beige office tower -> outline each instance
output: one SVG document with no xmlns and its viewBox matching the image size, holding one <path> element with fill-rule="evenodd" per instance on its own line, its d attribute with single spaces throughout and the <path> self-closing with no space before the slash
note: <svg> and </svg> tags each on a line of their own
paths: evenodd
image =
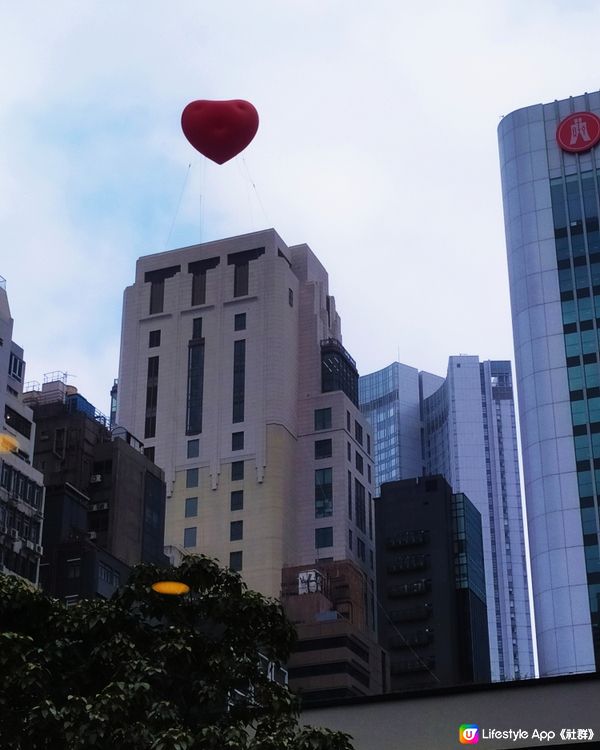
<svg viewBox="0 0 600 750">
<path fill-rule="evenodd" d="M 351 560 L 364 575 L 368 625 L 371 630 L 375 619 L 371 433 L 358 407 L 358 375 L 354 361 L 342 346 L 340 320 L 329 292 L 327 272 L 307 245 L 288 247 L 273 229 L 143 257 L 137 263 L 135 284 L 125 290 L 118 392 L 117 423 L 144 440 L 145 451 L 167 474 L 166 544 L 182 553 L 204 553 L 241 572 L 249 587 L 279 598 L 283 567 L 314 566 L 316 562 Z"/>
</svg>

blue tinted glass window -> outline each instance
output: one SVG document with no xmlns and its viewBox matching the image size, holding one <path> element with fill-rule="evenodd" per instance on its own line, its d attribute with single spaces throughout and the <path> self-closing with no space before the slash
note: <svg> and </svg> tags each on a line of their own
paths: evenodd
<svg viewBox="0 0 600 750">
<path fill-rule="evenodd" d="M 592 534 L 597 533 L 596 515 L 596 511 L 594 507 L 587 508 L 582 508 L 581 511 L 583 534 Z"/>
<path fill-rule="evenodd" d="M 567 357 L 579 355 L 581 353 L 580 348 L 581 348 L 579 335 L 576 331 L 576 333 L 570 333 L 565 335 L 565 349 Z"/>
<path fill-rule="evenodd" d="M 581 331 L 581 340 L 582 350 L 583 354 L 596 352 L 598 348 L 597 339 L 597 333 L 593 329 L 591 330 Z"/>
<path fill-rule="evenodd" d="M 587 423 L 587 418 L 586 401 L 575 401 L 571 403 L 572 419 L 574 425 L 581 425 Z"/>
<path fill-rule="evenodd" d="M 585 297 L 578 300 L 578 312 L 580 320 L 586 320 L 590 319 L 594 317 L 593 308 L 593 302 L 592 297 Z M 592 282 L 595 283 L 600 283 L 600 282 Z"/>
<path fill-rule="evenodd" d="M 574 300 L 568 300 L 561 303 L 562 311 L 562 315 L 563 323 L 566 324 L 573 323 L 577 321 L 577 315 Z"/>
<path fill-rule="evenodd" d="M 587 388 L 600 387 L 600 371 L 597 363 L 591 363 L 584 365 L 585 375 L 585 382 Z"/>
<path fill-rule="evenodd" d="M 580 289 L 589 286 L 589 278 L 587 266 L 577 266 L 574 270 L 576 288 Z"/>
<path fill-rule="evenodd" d="M 197 496 L 192 498 L 186 498 L 185 503 L 185 517 L 193 517 L 197 516 L 198 500 Z"/>
<path fill-rule="evenodd" d="M 581 390 L 583 387 L 583 380 L 582 369 L 580 365 L 575 367 L 570 367 L 567 369 L 569 385 L 569 390 Z"/>
<path fill-rule="evenodd" d="M 596 397 L 594 398 L 588 399 L 589 416 L 591 422 L 595 422 L 600 421 L 600 397 Z"/>
<path fill-rule="evenodd" d="M 199 470 L 196 468 L 192 469 L 188 469 L 186 472 L 186 487 L 189 488 L 198 486 L 198 476 Z"/>
<path fill-rule="evenodd" d="M 573 289 L 573 283 L 570 269 L 562 269 L 558 271 L 559 279 L 559 285 L 560 291 L 568 291 Z"/>
<path fill-rule="evenodd" d="M 195 527 L 184 528 L 184 548 L 191 547 L 195 547 L 197 542 L 197 528 Z"/>
<path fill-rule="evenodd" d="M 194 439 L 187 442 L 187 458 L 194 458 L 199 456 L 199 439 Z"/>
<path fill-rule="evenodd" d="M 575 444 L 575 448 L 576 460 L 585 460 L 590 458 L 589 452 L 588 435 L 584 435 L 582 436 L 577 436 L 574 438 Z"/>
<path fill-rule="evenodd" d="M 592 476 L 591 471 L 581 471 L 577 473 L 577 476 L 580 496 L 586 496 L 593 495 L 593 489 Z"/>
</svg>

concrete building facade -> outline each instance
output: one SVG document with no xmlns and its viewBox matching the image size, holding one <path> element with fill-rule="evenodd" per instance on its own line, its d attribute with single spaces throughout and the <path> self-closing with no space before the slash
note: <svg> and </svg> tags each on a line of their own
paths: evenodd
<svg viewBox="0 0 600 750">
<path fill-rule="evenodd" d="M 167 496 L 166 544 L 186 552 L 207 554 L 240 571 L 250 587 L 270 595 L 281 595 L 282 568 L 332 560 L 353 560 L 365 578 L 371 599 L 374 595 L 374 539 L 372 504 L 371 432 L 358 407 L 358 375 L 355 362 L 342 345 L 340 322 L 324 268 L 306 244 L 288 248 L 273 229 L 144 257 L 137 262 L 135 283 L 125 291 L 118 389 L 117 423 L 143 437 L 146 449 L 166 472 Z"/>
<path fill-rule="evenodd" d="M 5 280 L 0 276 L 0 418 L 2 422 L 0 433 L 1 444 L 0 453 L 0 572 L 18 575 L 37 585 L 42 547 L 42 530 L 44 506 L 43 476 L 32 466 L 35 432 L 32 411 L 23 403 L 22 396 L 25 372 L 24 350 L 12 341 L 13 322 L 7 297 Z"/>
<path fill-rule="evenodd" d="M 507 361 L 479 361 L 478 356 L 450 356 L 446 378 L 395 363 L 381 371 L 360 377 L 361 407 L 373 426 L 376 461 L 381 460 L 380 477 L 388 481 L 412 478 L 406 472 L 419 471 L 412 476 L 442 475 L 456 493 L 464 493 L 481 514 L 486 581 L 491 672 L 493 680 L 519 679 L 534 676 L 534 662 L 520 484 L 511 366 Z"/>
<path fill-rule="evenodd" d="M 504 117 L 498 129 L 519 406 L 540 673 L 550 675 L 596 670 L 600 661 L 600 556 L 599 547 L 600 447 L 600 349 L 597 338 L 600 327 L 600 263 L 598 141 L 600 137 L 600 91 L 542 105 L 523 108 Z"/>
<path fill-rule="evenodd" d="M 34 466 L 43 473 L 46 490 L 47 523 L 44 530 L 44 555 L 42 559 L 40 581 L 46 591 L 71 602 L 82 596 L 107 596 L 126 580 L 130 567 L 142 562 L 165 564 L 164 545 L 165 489 L 163 472 L 144 454 L 141 442 L 124 430 L 108 430 L 108 419 L 62 378 L 54 379 L 57 373 L 51 373 L 42 386 L 32 382 L 23 397 L 32 410 L 37 428 L 33 460 Z"/>
</svg>

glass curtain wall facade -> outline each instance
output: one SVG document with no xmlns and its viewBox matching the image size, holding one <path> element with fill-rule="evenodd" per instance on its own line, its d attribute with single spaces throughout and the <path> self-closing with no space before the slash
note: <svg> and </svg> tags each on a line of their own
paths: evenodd
<svg viewBox="0 0 600 750">
<path fill-rule="evenodd" d="M 592 126 L 600 121 L 600 92 L 596 92 L 544 105 L 534 105 L 505 116 L 499 128 L 500 155 L 521 421 L 522 440 L 540 675 L 593 671 L 600 662 L 598 603 L 600 592 L 599 518 L 600 466 L 600 316 L 599 151 L 594 145 Z M 559 143 L 559 128 L 567 136 Z"/>
<path fill-rule="evenodd" d="M 359 382 L 359 397 L 361 410 L 370 421 L 373 429 L 375 466 L 375 493 L 379 496 L 381 483 L 420 476 L 422 472 L 421 429 L 419 394 L 419 373 L 417 369 L 395 362 L 382 370 L 360 377 Z"/>
</svg>

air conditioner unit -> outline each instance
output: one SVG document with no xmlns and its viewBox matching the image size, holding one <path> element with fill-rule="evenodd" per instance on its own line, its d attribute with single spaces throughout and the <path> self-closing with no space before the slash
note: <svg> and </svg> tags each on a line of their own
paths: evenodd
<svg viewBox="0 0 600 750">
<path fill-rule="evenodd" d="M 43 546 L 39 544 L 35 544 L 35 549 L 36 553 L 43 554 Z"/>
<path fill-rule="evenodd" d="M 102 482 L 102 475 L 98 474 L 94 475 L 91 475 L 90 480 L 90 484 L 93 484 Z"/>
<path fill-rule="evenodd" d="M 30 540 L 26 540 L 26 544 L 27 548 L 33 551 L 35 547 L 35 546 L 34 542 Z"/>
<path fill-rule="evenodd" d="M 87 535 L 89 540 L 96 540 L 97 536 L 97 532 L 93 531 L 89 531 Z"/>
<path fill-rule="evenodd" d="M 13 539 L 19 539 L 19 533 L 17 529 L 15 528 L 11 528 L 9 534 Z"/>
</svg>

